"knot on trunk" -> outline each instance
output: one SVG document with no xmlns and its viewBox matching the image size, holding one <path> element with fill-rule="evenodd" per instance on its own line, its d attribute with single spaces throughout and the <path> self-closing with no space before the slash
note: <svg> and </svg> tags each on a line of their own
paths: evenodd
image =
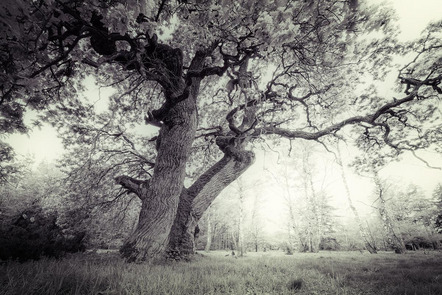
<svg viewBox="0 0 442 295">
<path fill-rule="evenodd" d="M 254 156 L 255 156 L 253 152 L 244 150 L 242 142 L 243 142 L 243 139 L 233 136 L 218 136 L 216 139 L 216 143 L 220 149 L 226 156 L 234 158 L 238 162 L 244 163 L 248 163 L 254 160 Z"/>
</svg>

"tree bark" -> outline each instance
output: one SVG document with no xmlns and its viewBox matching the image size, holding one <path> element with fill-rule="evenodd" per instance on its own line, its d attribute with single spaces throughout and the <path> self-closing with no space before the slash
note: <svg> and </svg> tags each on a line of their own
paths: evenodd
<svg viewBox="0 0 442 295">
<path fill-rule="evenodd" d="M 158 137 L 157 146 L 158 152 L 152 177 L 149 181 L 149 186 L 139 186 L 138 195 L 142 201 L 142 205 L 139 217 L 139 221 L 136 229 L 126 241 L 120 251 L 123 257 L 129 262 L 139 262 L 149 260 L 164 259 L 172 226 L 177 216 L 177 211 L 179 203 L 187 198 L 187 193 L 183 188 L 186 164 L 196 132 L 197 124 L 197 99 L 202 78 L 194 77 L 190 86 L 188 96 L 180 101 L 173 101 L 173 98 L 186 90 L 184 83 L 178 83 L 172 89 L 168 89 L 164 108 L 161 113 L 163 123 Z M 204 64 L 205 55 L 197 53 L 190 66 L 191 70 L 200 70 Z"/>
<path fill-rule="evenodd" d="M 127 240 L 120 251 L 122 255 L 129 262 L 160 260 L 167 258 L 176 260 L 185 259 L 195 253 L 195 237 L 197 224 L 205 211 L 224 188 L 238 178 L 254 161 L 254 152 L 244 150 L 246 139 L 233 132 L 216 138 L 216 143 L 220 149 L 224 153 L 224 157 L 216 163 L 197 179 L 191 187 L 184 188 L 185 169 L 197 128 L 197 99 L 200 85 L 203 75 L 192 75 L 190 86 L 188 84 L 189 77 L 180 80 L 169 89 L 165 89 L 166 102 L 160 109 L 152 112 L 152 118 L 163 122 L 157 142 L 158 152 L 153 174 L 148 183 L 144 182 L 140 184 L 136 181 L 126 183 L 126 188 L 138 195 L 142 201 L 142 206 L 137 227 L 134 232 Z M 199 73 L 203 68 L 205 59 L 211 51 L 198 51 L 191 63 L 188 73 Z M 245 128 L 251 124 L 247 120 L 251 116 L 247 116 L 241 127 Z M 120 178 L 121 183 L 128 180 Z M 134 183 L 139 185 L 132 188 Z"/>
<path fill-rule="evenodd" d="M 173 106 L 169 112 L 168 120 L 171 120 L 161 128 L 160 135 L 161 140 L 158 149 L 158 154 L 152 178 L 150 180 L 150 186 L 142 190 L 140 197 L 142 201 L 142 207 L 140 212 L 138 225 L 136 229 L 123 246 L 123 255 L 129 262 L 136 261 L 136 262 L 160 258 L 165 250 L 171 227 L 175 218 L 184 181 L 186 164 L 192 143 L 196 130 L 196 107 L 193 99 L 186 99 Z"/>
<path fill-rule="evenodd" d="M 224 157 L 210 168 L 202 175 L 198 178 L 192 186 L 182 192 L 177 214 L 169 236 L 168 257 L 176 260 L 183 259 L 187 259 L 195 253 L 195 238 L 194 240 L 195 229 L 199 220 L 210 205 L 221 192 L 226 187 L 236 179 L 253 164 L 255 157 L 253 152 L 242 150 L 235 150 L 234 154 L 226 153 Z"/>
</svg>

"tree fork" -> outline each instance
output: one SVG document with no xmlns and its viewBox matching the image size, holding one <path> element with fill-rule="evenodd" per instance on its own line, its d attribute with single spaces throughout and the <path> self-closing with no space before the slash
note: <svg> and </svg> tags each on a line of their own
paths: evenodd
<svg viewBox="0 0 442 295">
<path fill-rule="evenodd" d="M 137 227 L 134 232 L 127 240 L 121 249 L 121 254 L 129 262 L 136 262 L 161 260 L 166 257 L 171 231 L 176 218 L 181 197 L 187 191 L 183 188 L 186 165 L 193 141 L 195 137 L 197 125 L 197 100 L 200 84 L 203 77 L 194 77 L 188 86 L 181 77 L 182 83 L 178 83 L 180 89 L 166 89 L 165 92 L 172 93 L 172 97 L 177 93 L 183 93 L 186 89 L 190 92 L 185 98 L 172 104 L 167 104 L 168 108 L 164 110 L 164 122 L 160 130 L 158 144 L 158 152 L 152 177 L 149 181 L 150 186 L 142 192 L 142 206 Z M 198 51 L 190 65 L 191 70 L 200 71 L 204 66 L 205 55 Z"/>
</svg>

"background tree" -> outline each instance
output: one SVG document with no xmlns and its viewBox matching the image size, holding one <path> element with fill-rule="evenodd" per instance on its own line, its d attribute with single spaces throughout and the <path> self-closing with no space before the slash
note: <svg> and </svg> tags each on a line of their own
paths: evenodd
<svg viewBox="0 0 442 295">
<path fill-rule="evenodd" d="M 333 234 L 336 223 L 334 213 L 334 209 L 330 204 L 330 197 L 324 188 L 321 184 L 323 175 L 315 172 L 326 170 L 325 165 L 321 165 L 323 161 L 319 153 L 315 150 L 313 145 L 304 143 L 299 145 L 299 149 L 287 157 L 282 157 L 282 161 L 281 170 L 276 173 L 270 173 L 280 189 L 283 196 L 287 212 L 288 238 L 288 247 L 287 252 L 291 253 L 292 249 L 300 251 L 315 252 L 319 251 L 327 241 L 334 240 Z"/>
<path fill-rule="evenodd" d="M 358 211 L 354 205 L 352 199 L 350 191 L 348 184 L 341 153 L 338 142 L 337 147 L 337 162 L 340 167 L 341 171 L 342 180 L 344 185 L 346 197 L 347 197 L 348 204 L 354 215 L 356 222 L 358 226 L 360 235 L 364 242 L 366 249 L 371 253 L 377 254 L 377 249 L 375 241 L 370 233 L 367 225 L 363 223 L 361 219 Z"/>
<path fill-rule="evenodd" d="M 261 203 L 262 196 L 258 192 L 254 192 L 252 202 L 250 216 L 248 228 L 247 239 L 251 249 L 256 252 L 261 248 L 265 239 L 263 226 L 264 228 L 265 223 L 262 211 L 262 201 Z"/>
<path fill-rule="evenodd" d="M 436 202 L 436 203 L 437 208 L 435 216 L 436 215 L 434 224 L 438 233 L 442 233 L 442 186 L 440 183 L 435 189 L 433 193 L 433 196 Z"/>
<path fill-rule="evenodd" d="M 401 254 L 405 252 L 405 246 L 404 241 L 400 233 L 400 229 L 397 228 L 397 224 L 392 215 L 388 205 L 387 204 L 387 197 L 386 197 L 388 189 L 387 185 L 380 180 L 379 176 L 377 171 L 373 172 L 374 176 L 374 180 L 376 185 L 376 189 L 375 194 L 377 194 L 377 199 L 376 199 L 378 206 L 379 214 L 382 221 L 386 236 L 386 240 L 390 248 L 392 248 L 396 253 Z"/>
<path fill-rule="evenodd" d="M 211 211 L 211 207 L 209 207 L 205 214 L 206 218 L 206 240 L 206 244 L 204 248 L 204 249 L 206 252 L 210 252 L 212 245 L 212 239 L 213 235 L 212 230 L 212 224 L 211 217 L 212 213 Z"/>
<path fill-rule="evenodd" d="M 107 160 L 102 166 L 113 165 L 109 173 L 94 167 L 97 177 L 112 177 L 119 171 L 117 183 L 140 199 L 141 209 L 136 229 L 126 241 L 121 253 L 131 262 L 168 257 L 182 257 L 194 253 L 195 228 L 203 213 L 224 188 L 240 176 L 255 160 L 250 144 L 264 138 L 303 139 L 325 143 L 347 126 L 353 126 L 352 134 L 359 134 L 358 146 L 365 151 L 382 151 L 387 156 L 396 156 L 403 151 L 429 148 L 439 144 L 440 123 L 436 121 L 434 98 L 440 95 L 440 23 L 430 25 L 423 39 L 405 47 L 395 41 L 395 29 L 388 11 L 363 5 L 358 6 L 358 1 L 305 1 L 271 3 L 266 1 L 160 1 L 75 1 L 50 1 L 2 1 L 1 8 L 2 27 L 0 43 L 2 72 L 1 101 L 2 118 L 7 118 L 13 130 L 24 130 L 23 113 L 26 107 L 47 112 L 43 119 L 49 121 L 76 144 L 82 168 L 101 159 Z M 111 99 L 109 113 L 95 115 L 93 106 L 79 99 L 77 93 L 83 88 L 82 81 L 86 75 L 95 75 L 103 82 L 116 88 L 118 94 Z M 406 93 L 399 98 L 381 97 L 369 80 L 383 80 L 395 53 L 404 55 L 416 51 L 416 59 L 399 70 L 399 80 Z M 157 136 L 132 137 L 132 130 L 143 121 L 160 128 Z M 99 141 L 104 137 L 118 139 L 125 152 L 110 153 Z M 137 160 L 138 166 L 131 160 L 114 166 L 115 154 Z M 185 186 L 186 169 L 195 176 L 192 183 Z M 210 158 L 198 156 L 205 151 L 212 151 Z M 274 68 L 270 78 L 266 75 L 269 68 Z M 159 34 L 169 27 L 169 34 Z M 228 85 L 219 92 L 220 85 Z M 200 169 L 190 172 L 197 165 Z"/>
<path fill-rule="evenodd" d="M 206 241 L 210 232 L 211 234 L 211 250 L 229 250 L 230 252 L 234 251 L 239 252 L 239 228 L 240 202 L 239 197 L 236 193 L 237 191 L 237 187 L 227 189 L 211 206 L 210 210 L 205 212 L 205 216 L 210 214 L 210 224 L 207 222 L 200 222 L 199 225 L 201 227 L 202 239 L 206 234 Z M 206 243 L 205 247 L 207 247 Z"/>
<path fill-rule="evenodd" d="M 399 188 L 395 190 L 396 193 L 392 194 L 389 206 L 392 213 L 392 216 L 401 232 L 402 237 L 408 249 L 412 250 L 416 250 L 420 248 L 438 248 L 439 238 L 437 234 L 433 223 L 434 217 L 434 204 L 426 197 L 421 188 L 414 185 L 410 185 L 404 190 Z"/>
</svg>

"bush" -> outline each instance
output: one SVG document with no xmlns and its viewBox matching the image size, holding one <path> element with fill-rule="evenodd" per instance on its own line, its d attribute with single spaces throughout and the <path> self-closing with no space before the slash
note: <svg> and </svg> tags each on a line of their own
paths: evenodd
<svg viewBox="0 0 442 295">
<path fill-rule="evenodd" d="M 284 253 L 287 255 L 293 255 L 293 248 L 289 243 L 285 243 L 282 248 L 284 249 Z"/>
<path fill-rule="evenodd" d="M 327 237 L 321 239 L 320 248 L 320 250 L 340 250 L 341 248 L 341 246 L 338 241 L 334 238 Z"/>
<path fill-rule="evenodd" d="M 22 262 L 28 260 L 37 260 L 42 256 L 53 257 L 58 258 L 67 252 L 76 252 L 85 250 L 84 242 L 85 232 L 78 232 L 67 236 L 63 234 L 62 229 L 56 224 L 57 216 L 56 212 L 46 213 L 36 204 L 9 219 L 13 222 L 9 224 L 3 224 L 0 230 L 0 260 L 17 259 Z"/>
<path fill-rule="evenodd" d="M 418 237 L 413 237 L 409 239 L 404 241 L 407 250 L 417 250 L 422 248 L 425 249 L 431 249 L 435 248 L 435 243 L 427 238 L 416 236 Z"/>
</svg>

